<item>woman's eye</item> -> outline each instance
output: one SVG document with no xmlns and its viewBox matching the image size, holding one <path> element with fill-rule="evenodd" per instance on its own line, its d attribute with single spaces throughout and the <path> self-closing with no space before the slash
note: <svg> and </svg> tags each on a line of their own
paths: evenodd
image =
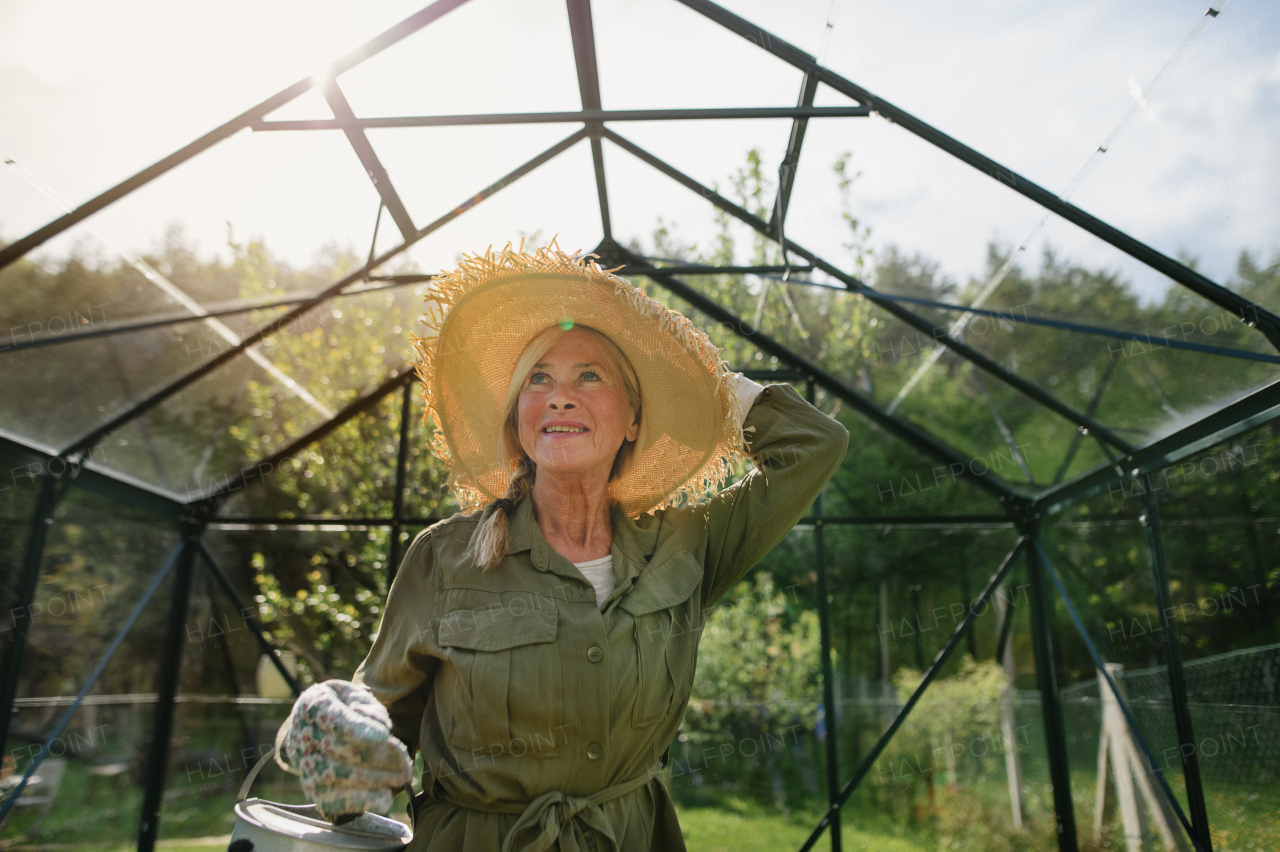
<svg viewBox="0 0 1280 852">
<path fill-rule="evenodd" d="M 592 382 L 601 380 L 600 378 L 596 373 L 589 371 L 582 373 L 581 379 L 585 381 L 590 381 Z"/>
<path fill-rule="evenodd" d="M 530 385 L 540 384 L 544 384 L 548 378 L 546 373 L 534 373 L 529 380 Z"/>
</svg>

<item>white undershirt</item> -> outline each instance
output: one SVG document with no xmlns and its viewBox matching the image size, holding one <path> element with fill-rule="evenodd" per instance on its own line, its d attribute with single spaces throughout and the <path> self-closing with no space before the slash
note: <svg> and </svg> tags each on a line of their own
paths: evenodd
<svg viewBox="0 0 1280 852">
<path fill-rule="evenodd" d="M 596 591 L 597 607 L 602 606 L 604 601 L 614 589 L 613 559 L 611 554 L 602 558 L 579 563 L 573 563 L 592 584 Z"/>
</svg>

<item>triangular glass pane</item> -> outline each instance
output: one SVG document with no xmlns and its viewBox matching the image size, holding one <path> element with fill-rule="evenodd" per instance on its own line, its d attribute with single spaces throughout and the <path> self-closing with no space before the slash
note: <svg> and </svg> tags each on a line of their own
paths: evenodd
<svg viewBox="0 0 1280 852">
<path fill-rule="evenodd" d="M 748 167 L 748 152 L 757 151 L 760 158 L 760 169 L 770 182 L 776 182 L 779 163 L 784 155 L 792 123 L 791 119 L 718 119 L 698 122 L 654 121 L 613 124 L 610 128 L 624 139 L 663 161 L 707 187 L 717 189 L 724 197 L 734 198 L 733 181 L 739 170 Z M 657 217 L 670 218 L 673 214 L 654 202 L 655 183 L 672 180 L 610 142 L 604 147 L 620 162 L 627 161 L 627 170 L 619 174 L 620 189 L 642 204 L 642 211 L 648 213 L 647 231 Z M 770 192 L 759 199 L 764 208 L 763 218 L 769 220 L 775 196 Z M 678 192 L 697 200 L 697 194 L 677 185 Z M 699 145 L 690 144 L 690 134 L 696 135 Z"/>
<path fill-rule="evenodd" d="M 406 368 L 407 330 L 416 309 L 415 296 L 406 289 L 372 291 L 334 301 L 301 316 L 249 354 L 241 354 L 108 436 L 103 445 L 113 453 L 103 466 L 130 473 L 191 499 L 210 489 L 253 477 L 256 463 L 327 420 L 361 394 Z"/>
<path fill-rule="evenodd" d="M 686 108 L 742 106 L 793 106 L 800 90 L 801 72 L 695 11 L 675 3 L 643 10 L 629 3 L 594 4 L 593 12 L 602 99 L 606 109 Z M 640 62 L 637 58 L 654 45 L 662 46 Z"/>
<path fill-rule="evenodd" d="M 415 223 L 421 228 L 473 200 L 479 192 L 567 137 L 578 128 L 571 125 L 540 124 L 513 126 L 385 129 L 369 131 L 368 135 L 405 205 L 414 211 Z M 588 143 L 582 142 L 556 159 L 581 163 Z M 592 197 L 577 198 L 585 213 L 598 220 Z M 588 151 L 582 179 L 590 181 L 592 174 Z M 514 186 L 502 189 L 498 196 L 512 194 Z M 384 215 L 384 227 L 392 228 L 389 217 Z M 517 183 L 523 183 L 536 177 L 531 173 Z M 555 165 L 555 161 L 542 166 L 538 172 Z M 492 234 L 486 242 L 495 240 Z"/>
<path fill-rule="evenodd" d="M 457 184 L 464 188 L 459 195 L 439 197 L 432 190 L 432 216 L 458 215 L 406 252 L 405 257 L 421 271 L 430 272 L 455 268 L 462 253 L 482 253 L 491 245 L 498 251 L 509 241 L 516 247 L 524 237 L 526 250 L 548 244 L 554 236 L 565 252 L 592 250 L 601 240 L 601 226 L 589 146 L 582 141 L 477 204 L 477 193 L 502 176 L 495 170 Z"/>
<path fill-rule="evenodd" d="M 203 322 L 191 322 L 150 330 L 43 347 L 11 354 L 15 368 L 0 372 L 0 392 L 8 399 L 34 401 L 26 406 L 7 406 L 3 412 L 4 430 L 46 449 L 60 451 L 156 389 L 181 376 L 196 364 L 201 342 L 210 347 L 222 339 L 209 331 Z"/>
<path fill-rule="evenodd" d="M 282 517 L 386 519 L 391 517 L 396 470 L 401 391 L 393 391 L 366 412 L 356 416 L 313 444 L 302 449 L 271 473 L 241 492 L 221 508 L 220 515 L 260 518 Z"/>
<path fill-rule="evenodd" d="M 47 265 L 44 271 L 17 263 L 4 270 L 4 278 L 23 293 L 10 310 L 19 332 L 76 309 L 82 314 L 98 304 L 97 318 L 113 321 L 153 316 L 180 305 L 178 291 L 199 303 L 220 304 L 240 298 L 267 299 L 317 290 L 323 279 L 302 270 L 331 263 L 332 245 L 347 241 L 366 246 L 380 200 L 341 133 L 237 135 L 148 184 L 41 246 L 27 259 Z M 35 287 L 58 271 L 54 286 Z M 318 172 L 327 176 L 324 182 L 314 180 Z"/>
<path fill-rule="evenodd" d="M 542 0 L 511 7 L 488 3 L 466 3 L 337 79 L 358 117 L 442 115 L 552 111 L 575 111 L 581 108 L 571 39 L 564 4 Z"/>
<path fill-rule="evenodd" d="M 844 422 L 851 434 L 849 452 L 827 493 L 834 495 L 827 508 L 827 513 L 868 517 L 904 514 L 980 514 L 1000 512 L 1000 504 L 991 494 L 973 484 L 974 477 L 993 476 L 990 465 L 958 455 L 948 460 L 934 457 L 883 430 L 827 389 L 816 389 L 819 406 Z M 699 313 L 653 284 L 653 295 L 705 327 L 715 343 L 725 348 L 721 356 L 734 366 L 748 365 L 790 371 L 790 366 L 767 355 L 756 361 L 757 349 L 720 326 L 706 323 Z M 852 387 L 865 393 L 865 386 L 855 373 L 847 379 Z"/>
<path fill-rule="evenodd" d="M 1066 329 L 1008 321 L 1008 317 L 1042 319 L 1125 330 L 1160 341 L 1167 338 L 1194 345 L 1222 347 L 1268 358 L 1276 356 L 1259 333 L 1234 320 L 1230 312 L 1212 305 L 1175 285 L 1157 303 L 1144 305 L 1116 278 L 1055 262 L 1035 276 L 1011 275 L 986 305 L 1004 315 L 998 318 L 973 316 L 963 334 L 964 341 L 1081 413 L 1095 407 L 1095 417 L 1131 443 L 1146 443 L 1275 379 L 1280 365 L 1229 355 L 1173 348 Z"/>
</svg>

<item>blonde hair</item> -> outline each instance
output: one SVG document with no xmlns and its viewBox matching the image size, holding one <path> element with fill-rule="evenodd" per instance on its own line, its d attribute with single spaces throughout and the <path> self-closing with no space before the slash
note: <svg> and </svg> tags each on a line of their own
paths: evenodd
<svg viewBox="0 0 1280 852">
<path fill-rule="evenodd" d="M 644 440 L 644 423 L 641 394 L 637 374 L 625 353 L 606 335 L 588 326 L 573 326 L 570 330 L 552 325 L 532 339 L 515 364 L 504 402 L 504 412 L 499 451 L 504 467 L 514 468 L 505 494 L 485 507 L 475 545 L 474 559 L 484 572 L 494 567 L 508 554 L 509 519 L 521 501 L 531 493 L 536 477 L 536 465 L 524 452 L 519 436 L 519 398 L 526 379 L 538 360 L 562 337 L 570 331 L 577 329 L 589 332 L 599 340 L 624 386 L 628 402 L 640 424 L 636 442 L 624 440 L 614 460 L 609 479 L 613 480 L 627 473 L 635 457 L 635 447 Z"/>
</svg>

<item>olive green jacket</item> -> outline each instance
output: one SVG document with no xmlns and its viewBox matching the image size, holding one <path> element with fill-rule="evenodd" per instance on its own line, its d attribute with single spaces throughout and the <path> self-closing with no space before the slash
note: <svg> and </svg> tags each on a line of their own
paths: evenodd
<svg viewBox="0 0 1280 852">
<path fill-rule="evenodd" d="M 457 515 L 424 531 L 413 541 L 390 588 L 380 629 L 355 678 L 389 708 L 395 735 L 424 756 L 423 792 L 417 799 L 412 852 L 557 849 L 639 852 L 685 849 L 670 796 L 659 775 L 660 760 L 680 726 L 693 682 L 698 640 L 709 609 L 790 531 L 843 460 L 849 434 L 839 423 L 810 406 L 789 385 L 771 385 L 761 392 L 744 426 L 756 470 L 704 503 L 629 518 L 615 506 L 612 518 L 615 589 L 598 608 L 593 587 L 571 563 L 547 544 L 533 516 L 531 500 L 522 500 L 510 519 L 509 556 L 485 573 L 468 556 L 481 513 Z"/>
</svg>

